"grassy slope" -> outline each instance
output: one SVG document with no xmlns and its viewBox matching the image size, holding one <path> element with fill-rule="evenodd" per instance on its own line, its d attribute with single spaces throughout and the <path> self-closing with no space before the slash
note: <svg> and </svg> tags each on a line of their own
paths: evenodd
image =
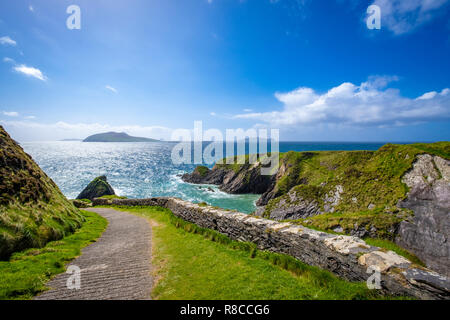
<svg viewBox="0 0 450 320">
<path fill-rule="evenodd" d="M 382 298 L 373 291 L 368 290 L 363 283 L 352 283 L 339 279 L 330 273 L 314 267 L 308 266 L 288 256 L 260 251 L 252 244 L 232 241 L 228 238 L 214 231 L 203 229 L 177 218 L 168 209 L 149 207 L 127 207 L 118 208 L 153 220 L 152 234 L 153 238 L 153 264 L 156 281 L 152 294 L 153 299 L 302 299 L 373 299 Z"/>
<path fill-rule="evenodd" d="M 75 207 L 64 196 L 56 185 L 6 132 L 0 125 L 0 259 L 7 259 L 13 252 L 32 247 L 40 247 L 49 241 L 57 240 L 74 231 L 81 225 L 83 218 Z"/>
<path fill-rule="evenodd" d="M 107 224 L 107 220 L 94 213 L 82 211 L 85 221 L 82 226 L 72 235 L 65 237 L 61 240 L 48 243 L 44 248 L 38 249 L 35 248 L 16 253 L 11 257 L 9 261 L 0 261 L 0 299 L 30 299 L 37 294 L 45 290 L 45 283 L 54 275 L 64 272 L 66 263 L 79 256 L 82 248 L 96 241 L 105 229 Z"/>
<path fill-rule="evenodd" d="M 395 205 L 406 196 L 407 188 L 401 181 L 402 176 L 409 170 L 418 154 L 429 153 L 450 159 L 450 142 L 439 142 L 431 144 L 396 145 L 388 144 L 376 151 L 289 152 L 281 155 L 281 160 L 288 168 L 287 173 L 277 182 L 276 189 L 277 198 L 270 201 L 266 208 L 265 216 L 269 215 L 272 208 L 276 206 L 285 194 L 293 188 L 299 197 L 316 200 L 319 206 L 323 208 L 323 197 L 328 193 L 333 192 L 338 184 L 344 188 L 339 205 L 335 209 L 335 213 L 326 214 L 307 219 L 309 226 L 315 227 L 325 230 L 330 230 L 339 225 L 347 232 L 355 223 L 369 228 L 373 226 L 377 229 L 379 238 L 392 239 L 392 234 L 387 230 L 404 219 L 412 213 L 398 208 Z M 369 205 L 373 206 L 373 210 L 368 210 Z"/>
</svg>

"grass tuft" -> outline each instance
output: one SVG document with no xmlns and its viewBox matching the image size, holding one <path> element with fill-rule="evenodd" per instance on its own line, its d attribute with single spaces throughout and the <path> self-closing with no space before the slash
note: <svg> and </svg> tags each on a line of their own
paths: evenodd
<svg viewBox="0 0 450 320">
<path fill-rule="evenodd" d="M 81 210 L 81 214 L 85 220 L 80 229 L 58 241 L 49 242 L 44 248 L 33 248 L 20 252 L 15 253 L 10 257 L 9 261 L 0 261 L 0 300 L 11 299 L 30 299 L 39 293 L 46 290 L 45 284 L 54 276 L 65 271 L 65 264 L 80 255 L 81 249 L 95 241 L 103 232 L 107 225 L 107 220 L 94 213 Z"/>
</svg>

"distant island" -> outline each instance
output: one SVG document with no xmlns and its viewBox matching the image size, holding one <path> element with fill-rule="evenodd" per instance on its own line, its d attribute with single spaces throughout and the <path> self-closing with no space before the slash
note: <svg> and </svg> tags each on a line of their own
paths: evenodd
<svg viewBox="0 0 450 320">
<path fill-rule="evenodd" d="M 106 132 L 108 133 L 103 133 L 92 135 L 83 140 L 83 142 L 158 142 L 159 140 L 149 138 L 139 137 L 135 137 L 131 136 L 124 132 Z"/>
</svg>

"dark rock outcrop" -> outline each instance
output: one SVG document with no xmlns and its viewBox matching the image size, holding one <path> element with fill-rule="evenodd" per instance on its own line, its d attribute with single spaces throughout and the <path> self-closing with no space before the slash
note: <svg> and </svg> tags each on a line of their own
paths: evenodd
<svg viewBox="0 0 450 320">
<path fill-rule="evenodd" d="M 396 240 L 398 244 L 416 254 L 427 266 L 450 277 L 450 162 L 440 157 L 425 154 L 419 155 L 411 170 L 406 173 L 402 181 L 410 188 L 407 198 L 399 203 L 399 207 L 411 209 L 414 213 L 413 217 L 401 223 Z"/>
<path fill-rule="evenodd" d="M 329 192 L 324 192 L 322 187 L 307 185 L 300 185 L 295 187 L 294 187 L 286 194 L 271 201 L 265 206 L 258 209 L 257 214 L 276 220 L 295 220 L 310 217 L 324 213 L 333 212 L 335 207 L 339 204 L 343 191 L 343 187 L 339 185 Z"/>
<path fill-rule="evenodd" d="M 273 183 L 273 177 L 261 175 L 261 163 L 256 163 L 254 164 L 244 164 L 236 168 L 228 167 L 225 165 L 215 165 L 211 171 L 205 167 L 197 167 L 192 174 L 184 174 L 182 177 L 183 181 L 198 184 L 210 184 L 219 185 L 220 190 L 232 194 L 261 194 L 267 191 Z"/>
<path fill-rule="evenodd" d="M 90 202 L 80 200 L 76 199 L 72 200 L 71 201 L 75 207 L 80 208 L 87 208 L 92 207 L 92 203 Z"/>
<path fill-rule="evenodd" d="M 191 174 L 187 173 L 182 176 L 182 180 L 189 183 L 198 184 L 204 184 L 221 185 L 223 181 L 224 176 L 226 175 L 228 171 L 226 169 L 216 166 L 211 170 L 204 166 L 198 166 Z"/>
<path fill-rule="evenodd" d="M 88 184 L 88 186 L 78 195 L 77 199 L 86 199 L 93 200 L 94 198 L 98 198 L 104 196 L 111 195 L 115 195 L 115 193 L 113 189 L 107 181 L 107 180 L 106 176 L 101 176 L 96 178 Z"/>
</svg>

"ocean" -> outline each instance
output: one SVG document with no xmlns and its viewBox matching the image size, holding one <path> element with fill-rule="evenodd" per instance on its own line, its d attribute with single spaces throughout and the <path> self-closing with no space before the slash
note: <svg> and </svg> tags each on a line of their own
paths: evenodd
<svg viewBox="0 0 450 320">
<path fill-rule="evenodd" d="M 196 165 L 174 165 L 171 160 L 171 151 L 175 144 L 168 142 L 114 143 L 87 143 L 75 141 L 61 141 L 57 142 L 33 142 L 21 143 L 22 147 L 55 182 L 67 198 L 75 198 L 91 180 L 100 175 L 106 175 L 110 183 L 118 195 L 133 198 L 141 198 L 159 196 L 174 196 L 193 202 L 205 202 L 211 205 L 248 213 L 253 212 L 259 195 L 230 195 L 219 190 L 217 186 L 195 185 L 183 182 L 180 175 L 195 169 Z M 280 152 L 295 151 L 352 150 L 376 150 L 386 143 L 324 142 L 280 142 Z"/>
</svg>

